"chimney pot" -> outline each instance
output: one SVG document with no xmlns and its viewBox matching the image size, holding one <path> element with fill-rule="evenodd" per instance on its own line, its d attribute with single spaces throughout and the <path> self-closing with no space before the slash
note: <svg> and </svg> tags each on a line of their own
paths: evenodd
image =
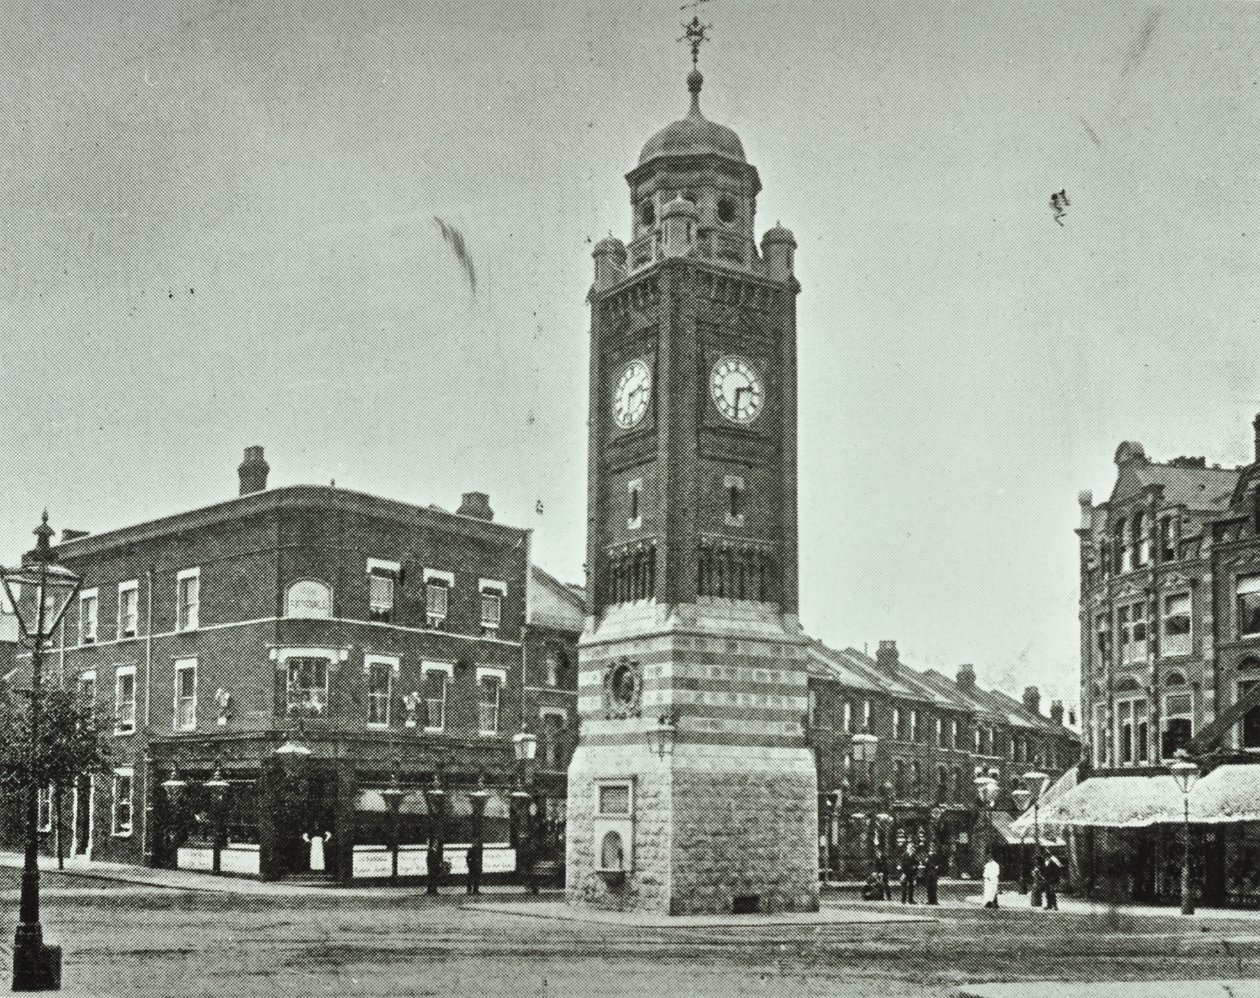
<svg viewBox="0 0 1260 998">
<path fill-rule="evenodd" d="M 876 657 L 877 666 L 888 675 L 895 675 L 899 667 L 899 654 L 895 640 L 881 640 L 878 645 Z"/>
<path fill-rule="evenodd" d="M 1063 725 L 1064 715 L 1064 706 L 1062 700 L 1055 700 L 1051 703 L 1049 715 L 1052 722 L 1059 725 Z"/>
<path fill-rule="evenodd" d="M 244 496 L 266 490 L 269 466 L 264 457 L 263 447 L 259 445 L 245 447 L 244 459 L 238 467 L 238 472 L 240 483 L 240 495 Z"/>
<path fill-rule="evenodd" d="M 492 522 L 494 514 L 489 504 L 488 494 L 480 492 L 465 492 L 462 497 L 460 505 L 456 511 L 457 515 L 464 515 Z"/>
<path fill-rule="evenodd" d="M 1038 688 L 1034 686 L 1029 686 L 1025 688 L 1023 696 L 1023 701 L 1026 708 L 1031 712 L 1035 714 L 1040 714 L 1040 693 Z"/>
<path fill-rule="evenodd" d="M 973 665 L 968 664 L 964 664 L 959 667 L 956 676 L 956 683 L 959 688 L 966 690 L 974 689 L 976 684 L 976 676 Z"/>
<path fill-rule="evenodd" d="M 1260 414 L 1259 412 L 1253 420 L 1254 438 L 1254 454 L 1256 463 L 1260 463 Z"/>
</svg>

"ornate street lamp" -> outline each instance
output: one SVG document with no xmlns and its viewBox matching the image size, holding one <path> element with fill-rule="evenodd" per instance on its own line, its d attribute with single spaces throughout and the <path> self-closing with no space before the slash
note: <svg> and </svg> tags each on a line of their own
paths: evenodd
<svg viewBox="0 0 1260 998">
<path fill-rule="evenodd" d="M 423 790 L 429 817 L 428 873 L 427 894 L 438 895 L 443 863 L 443 821 L 447 795 L 442 783 L 441 774 L 441 761 L 435 763 L 435 770 L 432 784 Z"/>
<path fill-rule="evenodd" d="M 231 784 L 223 777 L 220 763 L 216 760 L 213 776 L 202 785 L 211 793 L 213 812 L 213 848 L 212 871 L 216 873 L 221 872 L 221 860 L 224 841 L 224 803 Z"/>
<path fill-rule="evenodd" d="M 399 772 L 401 763 L 399 757 L 394 757 L 390 783 L 388 787 L 381 791 L 381 795 L 387 807 L 391 817 L 391 870 L 390 879 L 395 882 L 398 878 L 399 848 L 399 812 L 401 803 L 407 792 L 401 785 Z"/>
<path fill-rule="evenodd" d="M 1183 797 L 1183 856 L 1181 876 L 1181 912 L 1186 915 L 1195 914 L 1191 882 L 1191 854 L 1189 812 L 1189 796 L 1192 787 L 1200 775 L 1199 766 L 1185 756 L 1184 750 L 1179 750 L 1178 755 L 1168 766 L 1170 773 Z"/>
<path fill-rule="evenodd" d="M 472 811 L 473 825 L 473 843 L 468 865 L 468 894 L 480 894 L 480 883 L 484 853 L 484 814 L 491 792 L 486 784 L 484 771 L 480 771 L 478 777 L 477 788 L 469 793 Z"/>
<path fill-rule="evenodd" d="M 31 650 L 30 756 L 28 762 L 25 808 L 25 852 L 17 927 L 14 940 L 12 987 L 15 991 L 59 990 L 61 973 L 61 948 L 44 942 L 40 917 L 38 850 L 38 789 L 40 781 L 40 731 L 42 664 L 45 645 L 56 630 L 82 582 L 82 577 L 57 564 L 50 542 L 53 532 L 45 509 L 40 526 L 35 529 L 36 547 L 25 557 L 20 567 L 0 571 L 4 589 L 17 617 L 21 640 Z"/>
<path fill-rule="evenodd" d="M 982 767 L 977 767 L 974 781 L 980 806 L 979 819 L 977 823 L 978 827 L 985 830 L 981 840 L 983 844 L 979 851 L 979 864 L 982 868 L 986 860 L 988 832 L 986 826 L 990 820 L 988 815 L 993 808 L 997 798 L 999 788 L 996 778 L 985 774 Z"/>
<path fill-rule="evenodd" d="M 530 893 L 538 894 L 539 888 L 535 874 L 533 812 L 535 804 L 533 764 L 537 749 L 537 736 L 526 729 L 522 722 L 522 728 L 513 738 L 513 747 L 518 766 L 518 784 L 511 796 L 518 810 L 518 829 L 520 833 L 520 851 L 522 855 L 519 865 L 524 871 Z"/>
</svg>

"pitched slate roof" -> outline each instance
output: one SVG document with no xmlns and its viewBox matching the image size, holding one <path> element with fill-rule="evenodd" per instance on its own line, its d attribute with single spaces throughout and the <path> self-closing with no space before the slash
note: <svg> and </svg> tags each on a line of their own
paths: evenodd
<svg viewBox="0 0 1260 998">
<path fill-rule="evenodd" d="M 582 596 L 572 587 L 563 583 L 535 564 L 531 569 L 532 574 L 528 612 L 528 621 L 530 625 L 548 627 L 580 633 L 584 627 L 585 608 Z"/>
<path fill-rule="evenodd" d="M 1240 474 L 1240 470 L 1234 469 L 1165 464 L 1143 461 L 1133 461 L 1121 470 L 1111 497 L 1111 502 L 1123 501 L 1151 485 L 1163 486 L 1164 501 L 1169 504 L 1184 505 L 1189 509 L 1211 511 L 1220 510 L 1227 506 Z"/>
</svg>

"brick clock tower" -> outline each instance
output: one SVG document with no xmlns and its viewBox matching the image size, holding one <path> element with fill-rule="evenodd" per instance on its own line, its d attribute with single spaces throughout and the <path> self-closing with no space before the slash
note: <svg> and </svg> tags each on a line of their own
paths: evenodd
<svg viewBox="0 0 1260 998">
<path fill-rule="evenodd" d="M 610 236 L 595 247 L 591 336 L 588 528 L 588 616 L 579 651 L 580 742 L 569 770 L 567 869 L 571 901 L 599 907 L 673 914 L 808 911 L 818 908 L 817 778 L 801 725 L 807 710 L 806 649 L 798 621 L 795 295 L 793 234 L 775 226 L 756 245 L 754 223 L 760 179 L 733 130 L 705 119 L 698 104 L 703 80 L 694 60 L 705 33 L 697 18 L 687 28 L 693 56 L 688 113 L 649 139 L 628 178 L 633 218 L 630 246 Z"/>
</svg>

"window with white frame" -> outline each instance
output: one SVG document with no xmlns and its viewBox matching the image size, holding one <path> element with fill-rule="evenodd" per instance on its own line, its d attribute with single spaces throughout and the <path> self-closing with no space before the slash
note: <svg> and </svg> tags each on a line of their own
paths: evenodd
<svg viewBox="0 0 1260 998">
<path fill-rule="evenodd" d="M 398 562 L 388 561 L 382 559 L 368 558 L 367 563 L 367 572 L 369 592 L 369 620 L 386 623 L 391 620 L 394 611 L 397 581 L 401 571 L 401 566 Z"/>
<path fill-rule="evenodd" d="M 1108 744 L 1107 719 L 1107 705 L 1099 703 L 1095 707 L 1094 730 L 1093 729 L 1095 761 L 1097 765 L 1105 765 L 1108 757 L 1107 748 Z"/>
<path fill-rule="evenodd" d="M 561 683 L 564 670 L 567 663 L 567 657 L 562 647 L 556 644 L 548 644 L 545 649 L 545 682 L 547 686 L 558 687 Z"/>
<path fill-rule="evenodd" d="M 863 730 L 868 732 L 871 730 L 872 712 L 872 703 L 869 699 L 863 701 L 863 709 L 862 713 L 863 723 Z"/>
<path fill-rule="evenodd" d="M 1117 731 L 1116 759 L 1120 765 L 1131 765 L 1137 760 L 1137 702 L 1133 700 L 1125 700 L 1116 702 Z"/>
<path fill-rule="evenodd" d="M 182 731 L 195 730 L 197 719 L 197 661 L 194 657 L 175 661 L 174 729 Z"/>
<path fill-rule="evenodd" d="M 903 736 L 902 711 L 897 707 L 893 707 L 892 712 L 892 735 L 894 739 L 901 740 Z"/>
<path fill-rule="evenodd" d="M 1236 583 L 1236 606 L 1239 636 L 1247 636 L 1260 635 L 1260 575 L 1240 576 Z"/>
<path fill-rule="evenodd" d="M 445 729 L 448 688 L 453 675 L 453 665 L 447 663 L 423 662 L 422 666 L 425 706 L 425 727 L 426 731 L 439 732 Z"/>
<path fill-rule="evenodd" d="M 115 674 L 115 733 L 120 734 L 129 734 L 134 732 L 136 727 L 136 698 L 135 665 L 117 666 Z"/>
<path fill-rule="evenodd" d="M 916 742 L 920 740 L 920 712 L 916 709 L 910 711 L 909 741 Z"/>
<path fill-rule="evenodd" d="M 845 732 L 853 732 L 853 716 L 852 703 L 847 700 L 843 702 L 842 711 L 842 727 Z"/>
<path fill-rule="evenodd" d="M 1101 667 L 1110 661 L 1111 647 L 1109 613 L 1101 613 L 1096 615 L 1095 622 L 1096 644 L 1098 656 L 1097 661 Z"/>
<path fill-rule="evenodd" d="M 951 720 L 953 748 L 959 751 L 965 750 L 966 746 L 966 727 L 957 719 Z"/>
<path fill-rule="evenodd" d="M 481 579 L 479 583 L 480 597 L 480 622 L 484 631 L 497 631 L 501 624 L 502 604 L 506 589 L 504 583 L 491 580 Z"/>
<path fill-rule="evenodd" d="M 1260 749 L 1260 705 L 1250 709 L 1243 717 L 1238 727 L 1238 737 L 1239 747 L 1243 749 Z M 1260 682 L 1257 678 L 1236 681 L 1236 703 L 1248 695 Z"/>
<path fill-rule="evenodd" d="M 1117 574 L 1127 571 L 1131 568 L 1130 558 L 1131 550 L 1127 543 L 1126 521 L 1122 518 L 1116 522 L 1113 548 L 1115 560 L 1115 570 Z"/>
<path fill-rule="evenodd" d="M 99 606 L 98 589 L 94 588 L 80 592 L 80 638 L 83 645 L 97 642 L 98 632 L 98 612 Z"/>
<path fill-rule="evenodd" d="M 1164 731 L 1162 736 L 1161 755 L 1166 759 L 1172 758 L 1178 749 L 1185 747 L 1193 737 L 1194 732 L 1193 715 L 1193 693 L 1185 687 L 1185 679 L 1179 674 L 1172 674 L 1167 681 L 1167 685 L 1178 687 L 1165 692 L 1163 718 Z"/>
<path fill-rule="evenodd" d="M 567 712 L 559 708 L 541 708 L 540 719 L 543 736 L 543 745 L 544 761 L 546 768 L 553 770 L 562 769 L 566 763 L 564 756 L 567 722 Z"/>
<path fill-rule="evenodd" d="M 90 715 L 95 714 L 96 688 L 96 670 L 89 670 L 80 674 L 77 684 L 79 705 L 81 710 Z"/>
<path fill-rule="evenodd" d="M 120 768 L 114 770 L 113 781 L 113 834 L 117 836 L 131 835 L 133 828 L 133 793 L 134 773 L 131 768 Z"/>
<path fill-rule="evenodd" d="M 1146 517 L 1143 512 L 1139 511 L 1134 514 L 1132 522 L 1133 540 L 1133 547 L 1136 566 L 1145 565 L 1150 559 L 1150 540 Z"/>
<path fill-rule="evenodd" d="M 390 710 L 393 693 L 393 680 L 398 667 L 398 659 L 381 656 L 366 656 L 365 669 L 367 676 L 367 722 L 368 726 L 385 727 L 390 724 Z"/>
<path fill-rule="evenodd" d="M 177 576 L 177 630 L 189 630 L 199 627 L 199 614 L 200 590 L 199 567 L 180 571 Z"/>
<path fill-rule="evenodd" d="M 441 627 L 448 615 L 450 592 L 454 585 L 454 577 L 452 573 L 427 568 L 424 572 L 426 624 L 430 627 Z"/>
<path fill-rule="evenodd" d="M 944 719 L 938 716 L 935 721 L 936 737 L 936 742 L 937 746 L 943 748 L 947 747 L 946 740 L 946 731 Z"/>
<path fill-rule="evenodd" d="M 1161 561 L 1171 561 L 1177 559 L 1176 538 L 1174 530 L 1175 516 L 1166 516 L 1159 519 L 1159 533 Z"/>
<path fill-rule="evenodd" d="M 328 657 L 323 656 L 296 655 L 287 657 L 284 662 L 286 689 L 286 712 L 291 715 L 304 716 L 320 716 L 326 714 L 329 700 L 330 664 Z"/>
<path fill-rule="evenodd" d="M 1191 598 L 1189 592 L 1163 596 L 1163 632 L 1161 644 L 1161 654 L 1167 656 L 1182 656 L 1191 654 Z"/>
<path fill-rule="evenodd" d="M 479 667 L 477 671 L 478 695 L 478 714 L 479 734 L 484 735 L 493 735 L 498 733 L 499 727 L 500 702 L 502 688 L 506 680 L 506 670 L 483 667 Z"/>
<path fill-rule="evenodd" d="M 37 789 L 37 827 L 40 832 L 48 832 L 52 830 L 53 818 L 53 794 L 51 786 L 42 786 Z"/>
<path fill-rule="evenodd" d="M 1139 601 L 1119 608 L 1118 619 L 1120 634 L 1120 660 L 1125 663 L 1146 660 L 1147 638 L 1146 606 L 1145 601 Z"/>
<path fill-rule="evenodd" d="M 118 584 L 118 638 L 129 638 L 137 636 L 138 632 L 139 604 L 138 580 L 132 580 Z"/>
</svg>

